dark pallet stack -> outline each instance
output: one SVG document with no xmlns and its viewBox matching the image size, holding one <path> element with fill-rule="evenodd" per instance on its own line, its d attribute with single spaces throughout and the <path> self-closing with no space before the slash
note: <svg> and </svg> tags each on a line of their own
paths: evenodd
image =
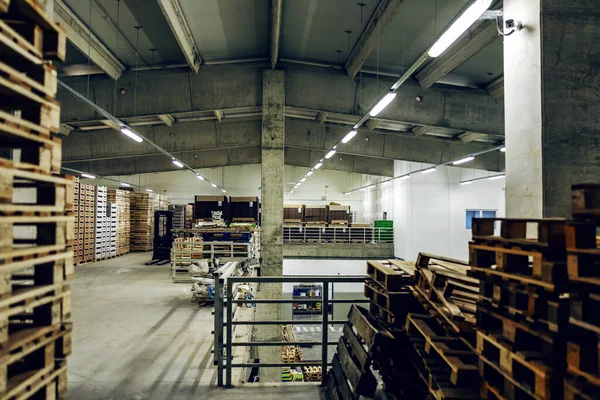
<svg viewBox="0 0 600 400">
<path fill-rule="evenodd" d="M 52 135 L 59 132 L 60 105 L 55 99 L 57 89 L 56 70 L 47 60 L 65 60 L 66 37 L 63 30 L 52 22 L 45 14 L 42 7 L 32 0 L 2 0 L 0 6 L 0 154 L 10 154 L 10 159 L 0 159 L 0 225 L 2 229 L 0 244 L 1 285 L 0 292 L 0 399 L 20 399 L 41 398 L 66 399 L 66 358 L 71 351 L 70 290 L 63 282 L 73 274 L 74 209 L 74 178 L 59 176 L 61 161 L 61 142 Z"/>
<path fill-rule="evenodd" d="M 302 223 L 304 220 L 304 212 L 305 206 L 301 204 L 295 205 L 291 204 L 289 205 L 284 205 L 284 223 Z"/>
<path fill-rule="evenodd" d="M 229 220 L 232 222 L 257 222 L 259 219 L 259 204 L 258 197 L 229 197 Z"/>
<path fill-rule="evenodd" d="M 566 219 L 507 219 L 483 218 L 473 220 L 472 231 L 472 242 L 469 243 L 471 274 L 480 279 L 480 299 L 477 304 L 477 348 L 479 356 L 479 371 L 482 379 L 481 396 L 486 399 L 508 398 L 539 399 L 558 399 L 563 397 L 563 380 L 565 372 L 565 334 L 569 312 L 567 294 L 569 289 L 565 235 Z M 494 235 L 494 227 L 499 224 L 500 236 Z"/>
<path fill-rule="evenodd" d="M 220 219 L 224 221 L 229 221 L 229 209 L 228 198 L 225 196 L 202 196 L 199 195 L 195 196 L 194 211 L 194 221 L 206 221 L 210 222 L 218 216 L 220 215 Z"/>
<path fill-rule="evenodd" d="M 570 314 L 567 338 L 567 372 L 564 382 L 564 399 L 569 400 L 588 400 L 600 398 L 600 253 L 598 236 L 600 225 L 600 185 L 572 185 L 572 213 L 574 221 L 568 224 L 566 232 L 568 259 L 568 273 L 571 284 Z"/>
<path fill-rule="evenodd" d="M 304 218 L 303 222 L 307 223 L 307 226 L 311 224 L 322 225 L 327 223 L 328 219 L 328 206 L 324 205 L 306 205 L 304 208 Z"/>
<path fill-rule="evenodd" d="M 186 225 L 186 214 L 187 208 L 192 206 L 186 205 L 173 205 L 173 204 L 169 206 L 169 211 L 173 211 L 173 229 L 181 230 L 184 229 L 189 229 Z"/>
<path fill-rule="evenodd" d="M 379 329 L 377 323 L 368 311 L 359 306 L 353 305 L 350 310 L 347 321 L 343 329 L 343 334 L 339 341 L 332 362 L 332 366 L 327 377 L 327 385 L 330 398 L 334 400 L 342 400 L 357 399 L 361 396 L 372 398 L 377 387 L 377 381 L 372 371 L 373 353 L 375 343 L 384 338 L 392 339 L 391 335 L 385 330 Z"/>
<path fill-rule="evenodd" d="M 334 205 L 329 205 L 328 207 L 327 220 L 328 224 L 341 225 L 347 225 L 351 222 L 350 206 Z"/>
</svg>

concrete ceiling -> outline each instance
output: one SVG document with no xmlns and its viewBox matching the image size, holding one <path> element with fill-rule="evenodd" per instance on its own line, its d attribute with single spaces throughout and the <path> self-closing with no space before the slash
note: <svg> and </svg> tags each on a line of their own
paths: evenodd
<svg viewBox="0 0 600 400">
<path fill-rule="evenodd" d="M 66 4 L 98 38 L 128 69 L 138 66 L 173 64 L 186 64 L 186 59 L 158 3 L 166 0 L 64 0 Z M 370 20 L 377 12 L 378 4 L 387 0 L 364 0 L 361 24 L 361 9 L 354 0 L 284 0 L 279 47 L 279 59 L 328 64 L 342 68 Z M 241 59 L 267 59 L 269 55 L 270 16 L 271 0 L 170 0 L 179 5 L 202 62 L 208 64 Z M 386 26 L 377 25 L 375 30 L 376 44 L 367 57 L 361 69 L 398 74 L 413 63 L 427 48 L 439 33 L 470 0 L 398 0 L 396 12 Z M 502 74 L 502 40 L 498 39 L 485 46 L 462 65 L 450 72 L 442 81 L 462 85 L 484 87 Z M 142 26 L 138 38 L 135 26 Z M 78 54 L 71 63 L 81 62 Z M 86 53 L 85 48 L 76 51 Z M 346 30 L 353 31 L 348 37 Z M 157 49 L 153 56 L 151 49 Z"/>
</svg>

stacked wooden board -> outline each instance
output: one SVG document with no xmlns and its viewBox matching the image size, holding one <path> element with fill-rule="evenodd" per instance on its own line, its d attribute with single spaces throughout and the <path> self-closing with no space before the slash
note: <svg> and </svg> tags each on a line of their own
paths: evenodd
<svg viewBox="0 0 600 400">
<path fill-rule="evenodd" d="M 108 201 L 116 207 L 116 214 L 115 218 L 116 230 L 116 235 L 115 252 L 117 256 L 128 254 L 130 250 L 130 192 L 128 191 L 116 189 L 108 189 Z"/>
<path fill-rule="evenodd" d="M 131 251 L 149 251 L 153 250 L 154 214 L 159 207 L 159 200 L 158 195 L 151 193 L 131 193 L 130 197 L 131 201 L 130 206 L 130 247 Z"/>
<path fill-rule="evenodd" d="M 566 230 L 566 237 L 568 257 L 568 273 L 571 284 L 570 312 L 567 336 L 567 371 L 564 382 L 564 398 L 568 400 L 588 400 L 600 398 L 600 312 L 600 252 L 598 236 L 600 224 L 600 185 L 572 185 L 572 213 L 574 221 L 568 224 Z"/>
<path fill-rule="evenodd" d="M 568 282 L 565 231 L 566 219 L 503 219 L 483 218 L 473 220 L 472 231 L 472 242 L 469 243 L 471 274 L 480 280 L 480 299 L 477 303 L 477 349 L 479 356 L 479 371 L 481 378 L 481 396 L 486 399 L 507 398 L 521 398 L 554 399 L 563 397 L 563 379 L 565 371 L 565 331 L 568 315 Z M 495 224 L 499 224 L 499 236 L 494 234 Z"/>
<path fill-rule="evenodd" d="M 95 225 L 94 230 L 95 234 L 94 243 L 94 261 L 99 261 L 112 257 L 117 253 L 112 251 L 113 233 L 116 241 L 116 231 L 113 231 L 113 221 L 112 208 L 108 202 L 108 188 L 105 186 L 95 186 L 95 201 L 94 205 L 95 209 L 94 213 L 95 219 Z"/>
<path fill-rule="evenodd" d="M 61 142 L 51 136 L 59 131 L 59 104 L 55 99 L 57 89 L 56 70 L 46 60 L 65 60 L 66 37 L 63 30 L 52 22 L 34 0 L 0 1 L 0 140 L 1 154 L 10 154 L 11 160 L 0 159 L 0 224 L 2 231 L 0 242 L 0 261 L 2 278 L 0 288 L 0 395 L 1 399 L 18 399 L 41 398 L 66 399 L 66 358 L 71 351 L 70 290 L 63 282 L 73 274 L 73 242 L 74 236 L 73 195 L 74 179 L 59 176 L 61 160 Z"/>
<path fill-rule="evenodd" d="M 94 186 L 80 182 L 77 186 L 77 190 L 75 194 L 76 203 L 75 214 L 76 235 L 75 238 L 76 247 L 75 260 L 77 265 L 88 263 L 94 260 L 95 221 L 94 210 Z"/>
</svg>

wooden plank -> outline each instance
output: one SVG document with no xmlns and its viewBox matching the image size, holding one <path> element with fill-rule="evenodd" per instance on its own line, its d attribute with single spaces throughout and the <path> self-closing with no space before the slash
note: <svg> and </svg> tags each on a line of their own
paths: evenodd
<svg viewBox="0 0 600 400">
<path fill-rule="evenodd" d="M 361 307 L 360 306 L 352 305 L 347 318 L 370 349 L 373 345 L 378 335 L 382 335 L 389 338 L 393 336 L 389 332 L 377 328 L 378 324 L 368 312 L 368 311 Z"/>
<path fill-rule="evenodd" d="M 337 385 L 338 392 L 343 400 L 355 400 L 355 396 L 353 396 L 352 391 L 344 374 L 339 358 L 337 354 L 335 354 L 332 361 L 332 367 L 330 371 L 335 378 Z"/>
<path fill-rule="evenodd" d="M 360 368 L 363 369 L 367 367 L 370 362 L 370 358 L 367 353 L 367 352 L 361 343 L 361 339 L 357 337 L 351 327 L 348 323 L 344 325 L 343 332 L 343 336 L 345 339 L 347 344 L 351 350 L 355 358 L 359 363 Z"/>
</svg>

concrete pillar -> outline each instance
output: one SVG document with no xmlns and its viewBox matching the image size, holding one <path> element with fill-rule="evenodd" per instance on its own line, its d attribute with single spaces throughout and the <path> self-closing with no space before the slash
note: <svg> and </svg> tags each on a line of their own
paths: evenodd
<svg viewBox="0 0 600 400">
<path fill-rule="evenodd" d="M 600 176 L 600 154 L 598 128 L 600 124 L 600 54 L 597 44 L 600 40 L 600 2 L 593 0 L 542 0 L 538 1 L 504 0 L 504 19 L 519 21 L 524 25 L 523 29 L 504 39 L 505 129 L 507 150 L 506 155 L 506 209 L 508 217 L 568 217 L 570 207 L 570 185 L 574 183 L 597 182 Z"/>
<path fill-rule="evenodd" d="M 283 240 L 282 236 L 283 222 L 283 190 L 284 168 L 284 139 L 285 79 L 284 72 L 277 70 L 263 70 L 262 144 L 261 189 L 262 212 L 261 225 L 262 230 L 261 241 L 261 249 L 262 257 L 261 276 L 281 276 L 283 260 Z M 281 306 L 261 304 L 257 308 L 256 319 L 269 320 L 281 319 Z M 256 340 L 281 340 L 281 326 L 259 326 L 256 330 Z M 282 362 L 280 347 L 260 347 L 258 354 L 261 362 L 278 363 Z M 281 284 L 262 284 L 260 290 L 260 298 L 282 298 L 282 289 Z M 261 382 L 281 382 L 281 375 L 280 368 L 263 368 L 260 372 Z"/>
</svg>

